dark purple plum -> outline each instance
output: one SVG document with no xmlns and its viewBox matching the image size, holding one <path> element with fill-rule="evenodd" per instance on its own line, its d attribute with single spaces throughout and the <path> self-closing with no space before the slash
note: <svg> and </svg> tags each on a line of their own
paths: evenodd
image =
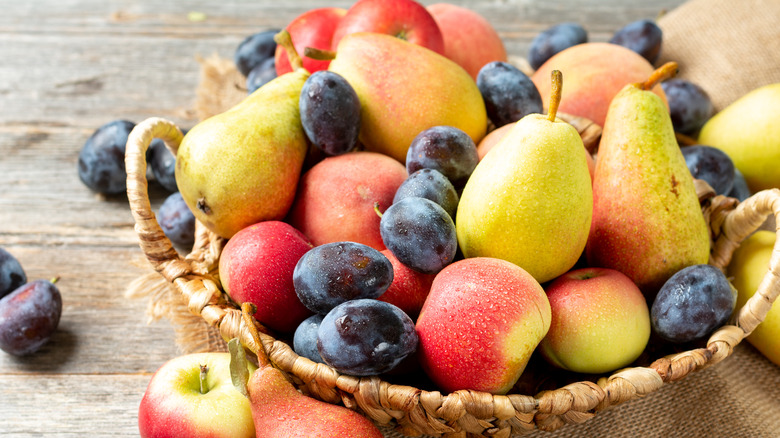
<svg viewBox="0 0 780 438">
<path fill-rule="evenodd" d="M 342 373 L 357 376 L 370 376 L 385 373 L 391 370 L 416 351 L 418 343 L 418 339 L 413 320 L 399 308 L 389 303 L 371 299 L 359 299 L 340 304 L 331 310 L 322 320 L 318 334 L 318 350 L 325 363 Z"/>
<path fill-rule="evenodd" d="M 315 314 L 302 321 L 296 329 L 293 336 L 293 350 L 300 356 L 305 357 L 317 363 L 324 363 L 317 348 L 318 333 L 319 327 L 325 315 Z"/>
<path fill-rule="evenodd" d="M 149 147 L 147 156 L 148 166 L 151 170 L 155 181 L 161 185 L 166 190 L 171 193 L 179 191 L 175 179 L 175 170 L 176 158 L 165 145 L 161 139 L 154 139 L 151 143 Z"/>
<path fill-rule="evenodd" d="M 4 297 L 19 287 L 27 282 L 27 278 L 22 266 L 19 262 L 13 255 L 3 248 L 0 247 L 0 298 Z"/>
<path fill-rule="evenodd" d="M 21 286 L 0 300 L 0 349 L 11 355 L 20 356 L 32 354 L 39 350 L 44 344 L 48 342 L 58 327 L 62 311 L 62 298 L 59 290 L 52 282 L 44 280 L 35 280 Z"/>
<path fill-rule="evenodd" d="M 158 222 L 164 233 L 171 241 L 174 245 L 187 248 L 191 247 L 194 243 L 195 225 L 195 219 L 194 215 L 185 202 L 179 192 L 175 192 L 168 196 L 161 205 L 158 212 Z"/>
<path fill-rule="evenodd" d="M 356 92 L 348 82 L 339 74 L 325 70 L 321 70 L 312 74 L 306 81 L 301 92 L 299 103 L 301 122 L 306 135 L 313 145 L 329 155 L 339 155 L 354 150 L 358 145 L 358 137 L 361 121 L 361 104 Z"/>
<path fill-rule="evenodd" d="M 625 47 L 637 53 L 654 65 L 660 55 L 663 37 L 663 33 L 661 29 L 653 20 L 642 19 L 630 23 L 615 32 L 609 42 L 615 44 Z"/>
<path fill-rule="evenodd" d="M 482 67 L 478 74 L 476 82 L 484 100 L 488 117 L 497 128 L 517 121 L 529 114 L 543 112 L 543 104 L 541 96 L 536 86 L 528 76 L 517 68 L 507 62 L 495 61 L 489 63 Z"/>
<path fill-rule="evenodd" d="M 299 260 L 293 272 L 293 281 L 296 293 L 301 302 L 310 310 L 319 314 L 326 314 L 334 307 L 346 301 L 363 298 L 377 298 L 391 285 L 393 278 L 393 270 L 391 261 L 378 250 L 363 244 L 345 241 L 325 244 L 313 248 L 305 253 Z"/>
<path fill-rule="evenodd" d="M 715 329 L 726 323 L 735 308 L 736 294 L 725 275 L 717 268 L 710 265 L 702 264 L 687 267 L 679 271 L 666 281 L 656 296 L 651 308 L 651 321 L 653 329 L 661 338 L 674 343 L 685 343 L 700 340 L 712 333 Z"/>
<path fill-rule="evenodd" d="M 92 190 L 99 193 L 110 195 L 126 192 L 125 150 L 128 136 L 135 126 L 133 122 L 122 120 L 116 120 L 100 126 L 87 140 L 80 151 L 78 162 L 78 171 L 81 181 Z"/>
<path fill-rule="evenodd" d="M 661 84 L 667 99 L 671 118 L 675 131 L 683 134 L 690 135 L 694 134 L 699 131 L 706 121 L 710 119 L 714 113 L 714 107 L 708 94 L 699 86 L 694 83 L 684 79 L 676 78 L 672 78 L 662 82 Z"/>
<path fill-rule="evenodd" d="M 548 28 L 540 33 L 532 40 L 529 50 L 528 60 L 532 68 L 536 70 L 550 58 L 554 55 L 568 48 L 588 41 L 588 35 L 586 31 L 580 24 L 571 22 L 557 24 Z"/>
<path fill-rule="evenodd" d="M 421 169 L 434 169 L 441 173 L 458 189 L 463 187 L 479 161 L 476 145 L 469 135 L 457 128 L 450 126 L 443 125 L 432 127 L 421 132 L 414 138 L 408 150 L 405 163 L 408 174 L 412 174 Z"/>
<path fill-rule="evenodd" d="M 277 77 L 277 74 L 275 64 L 275 58 L 272 57 L 265 60 L 259 65 L 252 69 L 247 76 L 246 84 L 248 93 L 250 94 Z"/>
<path fill-rule="evenodd" d="M 737 169 L 735 169 L 735 174 L 734 183 L 732 187 L 727 196 L 735 198 L 739 200 L 739 201 L 743 201 L 749 197 L 753 194 L 748 186 L 746 181 L 742 173 Z"/>
<path fill-rule="evenodd" d="M 245 38 L 238 46 L 234 55 L 234 62 L 239 72 L 246 77 L 251 71 L 265 60 L 274 57 L 277 45 L 273 37 L 281 30 L 277 29 L 271 29 L 253 34 Z"/>
<path fill-rule="evenodd" d="M 416 271 L 427 274 L 434 274 L 440 271 L 454 260 L 458 247 L 454 222 L 448 213 L 439 205 L 428 199 L 416 197 L 408 197 L 392 205 L 383 213 L 380 223 L 380 233 L 385 245 L 401 263 Z"/>
<path fill-rule="evenodd" d="M 730 192 L 733 186 L 735 177 L 735 167 L 732 160 L 726 153 L 719 149 L 710 146 L 702 145 L 691 145 L 682 147 L 681 149 L 687 165 L 693 177 L 705 181 L 714 189 L 716 193 L 724 195 Z"/>
<path fill-rule="evenodd" d="M 457 192 L 452 184 L 445 176 L 435 169 L 426 169 L 419 169 L 407 177 L 407 178 L 398 188 L 393 199 L 393 203 L 400 202 L 402 199 L 410 197 L 419 197 L 428 199 L 440 205 L 454 220 L 459 200 Z"/>
</svg>

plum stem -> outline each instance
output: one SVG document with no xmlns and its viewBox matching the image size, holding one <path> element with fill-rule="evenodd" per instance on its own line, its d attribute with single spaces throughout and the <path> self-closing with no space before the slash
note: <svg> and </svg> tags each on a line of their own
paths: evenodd
<svg viewBox="0 0 780 438">
<path fill-rule="evenodd" d="M 332 60 L 336 58 L 336 52 L 328 50 L 311 47 L 304 47 L 304 56 L 308 57 L 312 59 L 323 61 L 328 61 Z"/>
<path fill-rule="evenodd" d="M 256 305 L 246 302 L 241 305 L 242 318 L 253 339 L 257 346 L 257 350 L 256 354 L 259 367 L 265 367 L 270 365 L 269 359 L 267 357 L 264 353 L 262 341 L 260 339 L 258 330 L 254 323 L 252 316 L 257 310 Z"/>
<path fill-rule="evenodd" d="M 547 117 L 550 122 L 554 122 L 556 118 L 561 99 L 563 82 L 562 73 L 558 70 L 553 70 L 551 73 L 551 80 L 552 84 L 550 97 L 548 117 Z"/>
<path fill-rule="evenodd" d="M 274 35 L 274 41 L 279 45 L 283 47 L 287 53 L 289 62 L 291 66 L 293 71 L 303 68 L 302 60 L 300 56 L 294 46 L 288 31 L 283 28 L 281 31 Z"/>
<path fill-rule="evenodd" d="M 650 90 L 657 84 L 663 81 L 673 77 L 679 72 L 678 63 L 671 61 L 666 63 L 657 69 L 649 76 L 648 80 L 641 84 L 641 88 L 646 91 Z"/>
<path fill-rule="evenodd" d="M 374 202 L 374 210 L 379 217 L 382 218 L 383 214 L 379 209 L 379 204 L 378 202 Z"/>
</svg>

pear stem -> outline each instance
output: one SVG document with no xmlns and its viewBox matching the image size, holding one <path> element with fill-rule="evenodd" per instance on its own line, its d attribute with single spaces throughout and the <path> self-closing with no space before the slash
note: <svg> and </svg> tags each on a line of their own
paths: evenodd
<svg viewBox="0 0 780 438">
<path fill-rule="evenodd" d="M 302 60 L 294 46 L 289 33 L 286 29 L 282 29 L 281 31 L 274 35 L 274 41 L 279 45 L 283 47 L 287 53 L 289 62 L 291 66 L 293 71 L 303 68 Z"/>
<path fill-rule="evenodd" d="M 258 351 L 256 353 L 258 364 L 261 367 L 269 366 L 270 363 L 263 349 L 263 345 L 260 339 L 258 330 L 254 323 L 252 316 L 257 310 L 255 306 L 251 303 L 245 303 L 241 304 L 242 318 L 253 339 L 257 346 Z"/>
<path fill-rule="evenodd" d="M 646 91 L 650 90 L 657 84 L 663 81 L 673 77 L 678 73 L 678 65 L 675 61 L 671 61 L 666 63 L 654 71 L 650 76 L 646 82 L 642 83 L 641 88 Z"/>
<path fill-rule="evenodd" d="M 556 118 L 561 99 L 563 82 L 562 73 L 558 70 L 553 70 L 551 73 L 551 82 L 552 82 L 550 99 L 548 115 L 548 119 L 550 122 L 554 122 Z"/>
<path fill-rule="evenodd" d="M 336 52 L 328 50 L 311 47 L 304 47 L 304 56 L 317 60 L 324 61 L 328 61 L 332 60 L 336 58 Z"/>
<path fill-rule="evenodd" d="M 208 366 L 206 365 L 200 365 L 200 373 L 199 377 L 200 391 L 201 394 L 205 394 L 209 391 L 208 390 L 206 386 L 206 381 L 208 370 Z"/>
</svg>

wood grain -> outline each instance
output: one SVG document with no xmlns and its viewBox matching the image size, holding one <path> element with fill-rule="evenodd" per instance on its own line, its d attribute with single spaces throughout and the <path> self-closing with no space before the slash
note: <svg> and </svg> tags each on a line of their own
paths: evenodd
<svg viewBox="0 0 780 438">
<path fill-rule="evenodd" d="M 101 0 L 23 1 L 0 0 L 0 167 L 0 245 L 18 257 L 30 279 L 61 277 L 58 284 L 65 304 L 60 329 L 49 344 L 34 356 L 19 359 L 0 353 L 0 436 L 18 437 L 137 436 L 136 409 L 153 371 L 177 354 L 171 326 L 165 321 L 147 324 L 144 303 L 123 297 L 128 284 L 149 269 L 139 250 L 125 195 L 103 197 L 90 192 L 79 180 L 76 169 L 79 150 L 94 128 L 118 118 L 138 122 L 150 116 L 166 117 L 186 128 L 196 123 L 192 109 L 199 77 L 198 57 L 215 53 L 229 59 L 241 39 L 256 31 L 282 27 L 306 9 L 328 6 L 350 7 L 352 1 L 235 1 L 193 0 L 170 2 L 143 0 L 105 2 Z M 661 10 L 673 8 L 683 0 L 644 1 L 640 0 L 566 0 L 551 2 L 524 0 L 451 1 L 478 11 L 492 22 L 504 40 L 510 54 L 525 57 L 531 39 L 544 28 L 563 21 L 578 21 L 587 27 L 592 41 L 606 41 L 615 29 L 635 19 L 656 17 Z M 156 209 L 167 193 L 152 185 L 151 200 Z M 206 21 L 188 21 L 188 12 L 204 12 Z M 668 424 L 662 430 L 673 435 L 675 426 Z M 620 412 L 631 414 L 630 407 L 620 407 Z"/>
</svg>

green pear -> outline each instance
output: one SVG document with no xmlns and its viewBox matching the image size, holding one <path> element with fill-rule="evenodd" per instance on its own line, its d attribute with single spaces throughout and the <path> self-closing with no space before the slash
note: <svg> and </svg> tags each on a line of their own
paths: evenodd
<svg viewBox="0 0 780 438">
<path fill-rule="evenodd" d="M 666 280 L 679 270 L 690 265 L 708 263 L 710 243 L 708 227 L 703 216 L 691 174 L 676 140 L 670 116 L 662 99 L 649 90 L 658 82 L 677 73 L 677 63 L 668 63 L 654 72 L 646 82 L 626 85 L 613 99 L 608 110 L 596 162 L 593 185 L 593 217 L 586 253 L 590 265 L 618 270 L 633 280 L 648 299 L 652 299 Z"/>
<path fill-rule="evenodd" d="M 780 123 L 780 82 L 757 88 L 738 99 L 708 120 L 702 128 L 698 139 L 699 143 L 708 145 L 721 149 L 733 160 L 736 167 L 744 176 L 752 192 L 773 188 L 780 188 Z"/>
<path fill-rule="evenodd" d="M 555 117 L 561 93 L 561 76 L 559 71 L 553 71 L 554 88 L 548 116 L 530 114 L 522 118 L 479 162 L 463 190 L 456 216 L 456 226 L 459 245 L 465 257 L 490 257 L 503 259 L 522 267 L 541 284 L 566 272 L 577 262 L 586 244 L 592 213 L 592 192 L 590 175 L 581 137 L 573 126 Z"/>
<path fill-rule="evenodd" d="M 477 143 L 484 137 L 487 127 L 487 114 L 482 96 L 473 78 L 458 64 L 428 49 L 393 36 L 384 34 L 359 32 L 347 35 L 340 40 L 329 69 L 345 78 L 355 90 L 361 103 L 361 129 L 359 138 L 368 150 L 385 154 L 405 163 L 407 151 L 413 140 L 421 131 L 439 125 L 449 125 L 463 130 Z"/>
<path fill-rule="evenodd" d="M 308 148 L 299 113 L 299 98 L 304 83 L 310 74 L 304 68 L 298 68 L 271 81 L 227 111 L 204 120 L 192 128 L 184 137 L 177 153 L 175 175 L 179 191 L 197 219 L 219 236 L 229 238 L 244 227 L 265 220 L 279 220 L 285 217 L 292 204 L 301 170 Z M 300 57 L 296 61 L 293 65 L 300 66 Z"/>
</svg>

